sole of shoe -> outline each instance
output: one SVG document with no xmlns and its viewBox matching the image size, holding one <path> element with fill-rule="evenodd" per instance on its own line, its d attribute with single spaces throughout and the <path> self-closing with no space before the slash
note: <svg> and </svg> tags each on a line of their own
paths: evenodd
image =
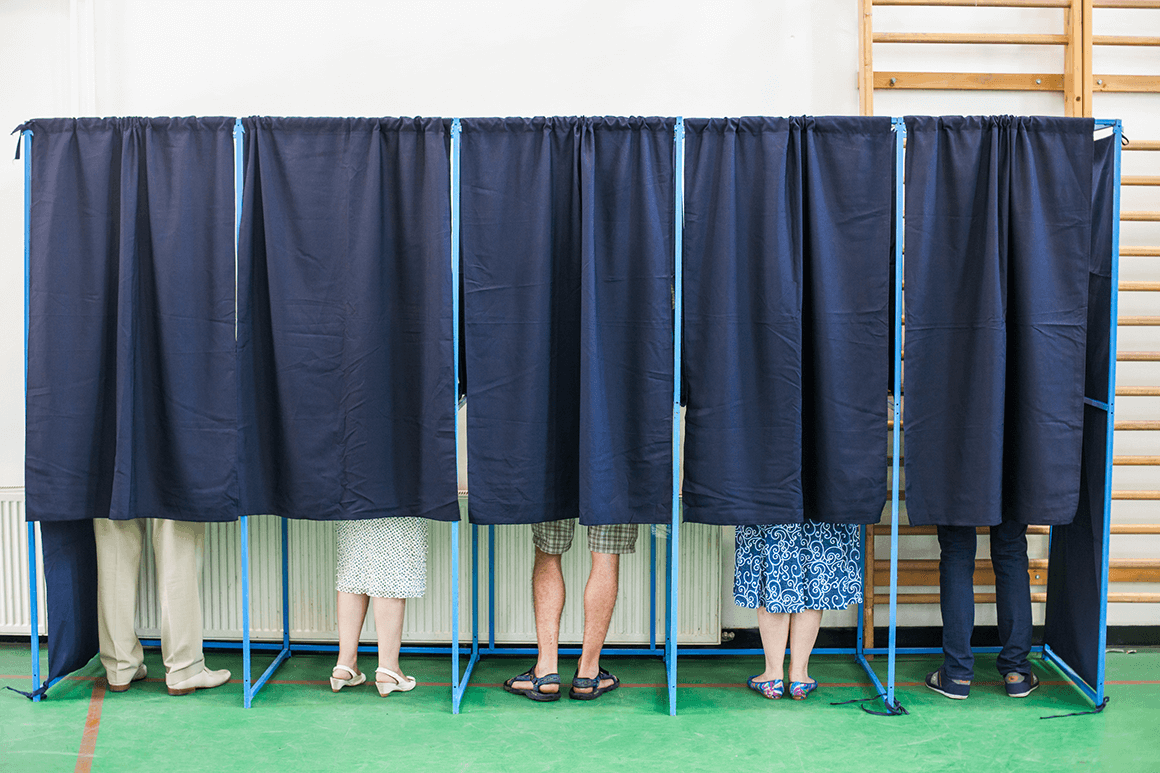
<svg viewBox="0 0 1160 773">
<path fill-rule="evenodd" d="M 167 688 L 168 694 L 171 696 L 180 696 L 187 695 L 194 692 L 197 688 L 190 687 L 181 689 Z"/>
<path fill-rule="evenodd" d="M 970 695 L 964 695 L 954 694 L 929 684 L 926 684 L 927 688 L 945 697 L 956 700 L 966 700 Z"/>
<path fill-rule="evenodd" d="M 1007 693 L 1008 697 L 1017 698 L 1023 698 L 1029 696 L 1039 685 L 1037 684 L 1030 687 L 1025 691 L 1017 693 L 1009 692 Z"/>
</svg>

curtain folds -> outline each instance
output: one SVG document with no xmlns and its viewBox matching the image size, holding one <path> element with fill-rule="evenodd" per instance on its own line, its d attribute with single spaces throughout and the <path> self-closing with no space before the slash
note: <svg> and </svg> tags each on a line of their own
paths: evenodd
<svg viewBox="0 0 1160 773">
<path fill-rule="evenodd" d="M 471 478 L 470 510 L 473 523 L 531 523 L 574 517 L 587 524 L 663 522 L 669 518 L 668 492 L 671 488 L 670 416 L 672 403 L 673 119 L 662 118 L 463 119 L 461 198 L 468 420 L 468 466 Z"/>
<path fill-rule="evenodd" d="M 194 521 L 229 521 L 237 517 L 234 303 L 232 118 L 144 119 L 38 119 L 21 128 L 32 129 L 32 189 L 26 451 L 27 510 L 30 521 L 150 517 Z"/>
<path fill-rule="evenodd" d="M 245 187 L 239 239 L 239 333 L 242 511 L 321 520 L 358 519 L 395 516 L 458 520 L 454 440 L 455 404 L 452 345 L 448 126 L 442 119 L 245 118 Z"/>
<path fill-rule="evenodd" d="M 683 373 L 686 410 L 683 496 L 685 520 L 721 524 L 787 523 L 810 519 L 840 523 L 873 523 L 879 519 L 886 494 L 886 393 L 888 385 L 891 274 L 893 134 L 889 118 L 742 118 L 687 121 L 684 253 L 684 328 Z"/>
<path fill-rule="evenodd" d="M 1078 504 L 1074 522 L 1052 529 L 1050 549 L 1044 641 L 1090 685 L 1096 685 L 1098 673 L 1102 564 L 1104 545 L 1108 413 L 1098 407 L 1085 405 Z M 1089 273 L 1085 392 L 1087 397 L 1106 403 L 1110 396 L 1109 372 L 1112 283 L 1112 251 L 1115 139 L 1111 136 L 1095 142 L 1092 201 L 1092 235 Z"/>
<path fill-rule="evenodd" d="M 1084 405 L 1083 390 L 1092 209 L 1093 120 L 1080 118 L 966 117 L 908 117 L 906 212 L 906 396 L 905 403 L 907 510 L 912 524 L 993 525 L 1007 519 L 1029 524 L 1067 524 L 1075 517 L 1079 488 Z"/>
</svg>

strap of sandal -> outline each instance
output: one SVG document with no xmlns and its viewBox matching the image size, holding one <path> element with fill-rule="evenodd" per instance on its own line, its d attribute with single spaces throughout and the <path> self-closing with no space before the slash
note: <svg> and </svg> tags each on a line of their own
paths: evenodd
<svg viewBox="0 0 1160 773">
<path fill-rule="evenodd" d="M 355 671 L 348 667 L 340 664 L 336 664 L 331 671 L 340 670 L 345 671 L 349 676 L 348 678 L 352 679 L 357 677 L 358 675 Z"/>
<path fill-rule="evenodd" d="M 535 666 L 522 673 L 507 680 L 506 685 L 511 686 L 518 682 L 527 682 L 532 685 L 532 689 L 538 692 L 544 692 L 539 688 L 543 685 L 560 684 L 560 678 L 557 672 L 550 673 L 540 677 L 536 677 L 534 673 Z"/>
<path fill-rule="evenodd" d="M 382 667 L 378 667 L 376 670 L 376 674 L 384 674 L 392 678 L 398 685 L 402 685 L 411 680 L 389 669 Z"/>
</svg>

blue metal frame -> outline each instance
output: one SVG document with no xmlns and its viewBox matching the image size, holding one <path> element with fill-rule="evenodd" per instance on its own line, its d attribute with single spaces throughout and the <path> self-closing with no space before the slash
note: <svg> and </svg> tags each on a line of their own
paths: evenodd
<svg viewBox="0 0 1160 773">
<path fill-rule="evenodd" d="M 684 121 L 678 116 L 674 132 L 675 165 L 674 252 L 674 306 L 672 440 L 671 444 L 672 480 L 671 503 L 672 519 L 669 549 L 671 557 L 670 573 L 668 577 L 668 591 L 670 599 L 666 645 L 666 660 L 670 716 L 676 716 L 676 671 L 678 651 L 679 591 L 679 530 L 681 511 L 679 468 L 680 457 L 681 354 L 683 331 L 683 243 L 684 209 Z"/>
<path fill-rule="evenodd" d="M 24 394 L 27 399 L 28 365 L 28 351 L 30 316 L 31 181 L 31 142 L 33 134 L 32 130 L 25 130 L 22 134 L 24 157 Z M 31 659 L 32 689 L 34 693 L 40 686 L 39 601 L 38 596 L 36 534 L 35 523 L 30 521 L 26 523 L 29 578 Z M 41 696 L 37 694 L 32 700 L 39 701 Z"/>
<path fill-rule="evenodd" d="M 882 697 L 887 715 L 905 714 L 906 710 L 895 699 L 896 634 L 898 539 L 900 501 L 901 395 L 902 319 L 904 172 L 904 146 L 906 134 L 904 118 L 892 118 L 892 129 L 895 133 L 895 265 L 894 288 L 896 313 L 894 321 L 894 338 L 893 427 L 892 431 L 893 457 L 891 492 L 891 570 L 889 644 L 888 648 L 868 649 L 864 648 L 864 604 L 860 602 L 857 607 L 856 648 L 821 648 L 812 650 L 816 654 L 852 654 L 870 679 L 878 697 Z M 763 655 L 764 649 L 745 649 L 699 648 L 694 651 L 699 655 Z M 888 655 L 887 678 L 885 687 L 866 658 L 867 654 L 884 654 Z M 861 535 L 864 556 L 870 547 L 868 530 L 862 526 Z M 866 588 L 863 592 L 873 594 L 873 588 Z"/>
<path fill-rule="evenodd" d="M 282 664 L 296 652 L 338 652 L 338 645 L 294 643 L 290 642 L 289 553 L 289 519 L 281 518 L 282 577 L 282 643 L 251 643 L 250 628 L 249 532 L 247 516 L 241 516 L 241 559 L 243 628 L 241 648 L 243 656 L 243 695 L 245 708 L 250 708 L 254 697 Z M 450 654 L 452 667 L 452 712 L 457 713 L 470 673 L 479 656 L 477 639 L 473 637 L 472 657 L 462 679 L 459 674 L 460 645 L 459 622 L 460 576 L 460 524 L 458 520 L 451 523 L 452 643 L 446 646 L 402 646 L 401 654 Z M 459 207 L 459 173 L 460 121 L 456 117 L 451 124 L 451 262 L 453 365 L 454 371 L 454 406 L 457 411 L 460 376 L 458 363 L 459 239 L 460 228 Z M 243 188 L 243 127 L 239 118 L 235 123 L 235 252 L 237 248 L 240 229 Z M 267 651 L 276 650 L 275 658 L 258 679 L 251 684 L 251 654 L 252 650 Z M 458 422 L 455 418 L 456 468 L 460 460 Z M 224 642 L 207 642 L 206 646 L 233 649 L 237 644 Z M 373 645 L 359 645 L 358 653 L 375 653 L 379 649 Z M 473 586 L 473 618 L 477 603 L 476 590 Z"/>
</svg>

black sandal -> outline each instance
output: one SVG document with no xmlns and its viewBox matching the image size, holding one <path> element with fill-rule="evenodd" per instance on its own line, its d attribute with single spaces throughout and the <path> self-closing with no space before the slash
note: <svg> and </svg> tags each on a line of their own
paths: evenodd
<svg viewBox="0 0 1160 773">
<path fill-rule="evenodd" d="M 576 700 L 593 700 L 608 692 L 617 689 L 620 684 L 620 680 L 603 668 L 600 669 L 596 678 L 584 678 L 577 676 L 573 676 L 569 697 Z M 612 684 L 605 687 L 600 687 L 600 681 L 612 679 Z M 586 689 L 590 688 L 591 692 L 577 692 L 577 688 Z"/>
<path fill-rule="evenodd" d="M 537 678 L 534 673 L 534 666 L 527 671 L 505 681 L 503 685 L 504 690 L 510 693 L 523 695 L 534 701 L 546 702 L 559 700 L 561 696 L 559 689 L 554 692 L 545 692 L 540 688 L 544 685 L 560 685 L 560 678 L 558 673 L 553 672 Z M 517 688 L 512 685 L 517 682 L 526 682 L 531 684 L 532 688 Z"/>
</svg>

